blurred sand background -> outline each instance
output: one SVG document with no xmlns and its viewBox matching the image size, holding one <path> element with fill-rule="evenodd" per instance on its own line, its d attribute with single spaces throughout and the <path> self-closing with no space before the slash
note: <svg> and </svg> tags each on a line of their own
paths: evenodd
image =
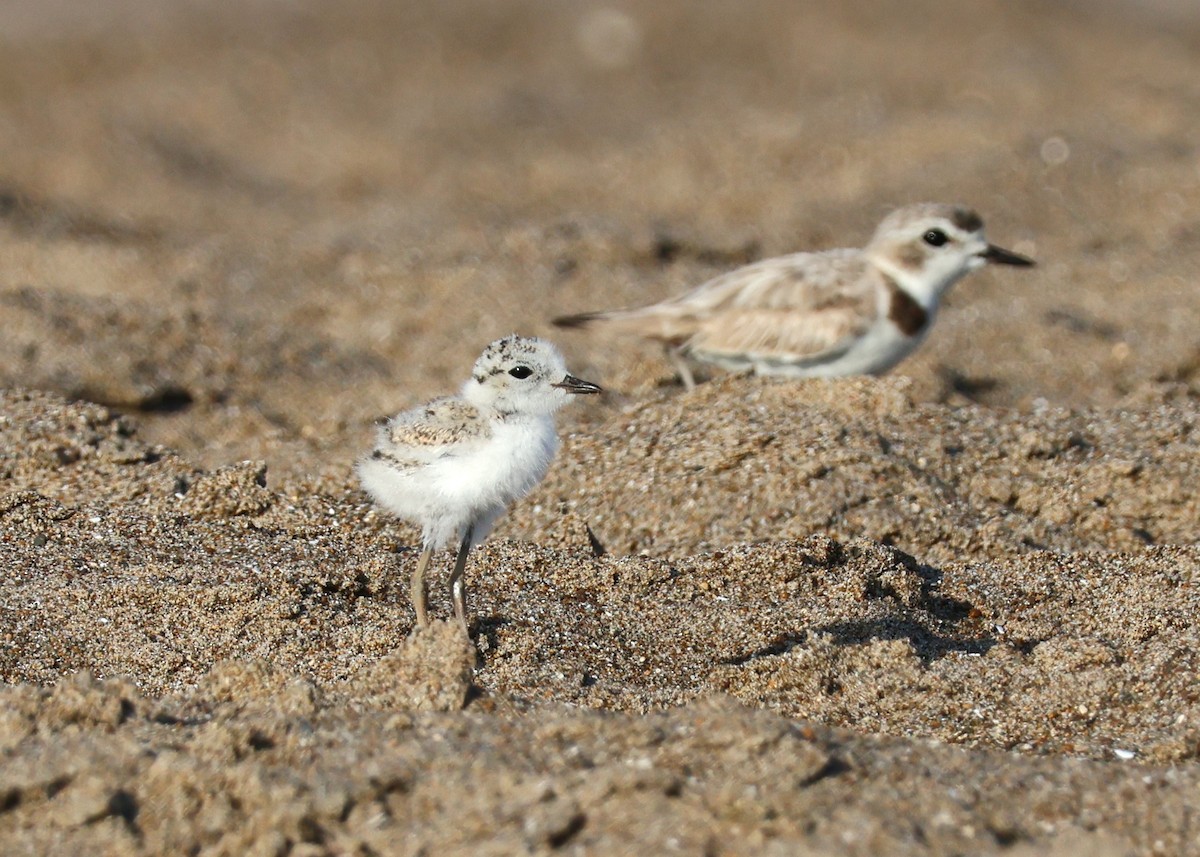
<svg viewBox="0 0 1200 857">
<path fill-rule="evenodd" d="M 0 7 L 0 672 L 0 834 L 5 854 L 1089 854 L 1200 854 L 1200 400 L 1200 12 L 1189 2 L 658 2 L 652 3 L 129 0 L 9 0 Z M 555 314 L 662 299 L 749 260 L 804 249 L 861 244 L 891 207 L 920 200 L 969 203 L 984 215 L 991 241 L 1038 259 L 1039 268 L 980 272 L 956 286 L 926 346 L 889 378 L 791 384 L 720 376 L 685 395 L 654 348 L 550 329 Z M 513 509 L 468 567 L 478 650 L 445 625 L 413 637 L 406 593 L 417 531 L 375 513 L 350 472 L 378 417 L 458 386 L 484 343 L 513 331 L 554 337 L 575 373 L 610 390 L 562 414 L 563 448 L 545 483 Z M 442 557 L 431 604 L 447 615 Z"/>
</svg>

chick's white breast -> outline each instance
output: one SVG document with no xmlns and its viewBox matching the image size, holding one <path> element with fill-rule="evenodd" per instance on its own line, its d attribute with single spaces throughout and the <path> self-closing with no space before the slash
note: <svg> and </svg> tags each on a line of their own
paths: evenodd
<svg viewBox="0 0 1200 857">
<path fill-rule="evenodd" d="M 504 506 L 525 494 L 543 478 L 556 451 L 558 442 L 551 418 L 539 416 L 493 420 L 490 442 L 486 446 L 478 448 L 438 469 L 437 490 L 444 496 L 480 509 L 496 506 Z"/>
</svg>

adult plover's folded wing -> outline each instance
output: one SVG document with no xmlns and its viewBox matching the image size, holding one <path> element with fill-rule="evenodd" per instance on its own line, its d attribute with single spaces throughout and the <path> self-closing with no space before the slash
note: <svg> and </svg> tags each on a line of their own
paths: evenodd
<svg viewBox="0 0 1200 857">
<path fill-rule="evenodd" d="M 878 282 L 860 253 L 852 250 L 794 254 L 767 260 L 739 269 L 703 285 L 679 301 L 705 307 L 685 347 L 692 354 L 719 361 L 725 357 L 784 362 L 819 361 L 840 352 L 872 326 L 879 313 Z"/>
</svg>

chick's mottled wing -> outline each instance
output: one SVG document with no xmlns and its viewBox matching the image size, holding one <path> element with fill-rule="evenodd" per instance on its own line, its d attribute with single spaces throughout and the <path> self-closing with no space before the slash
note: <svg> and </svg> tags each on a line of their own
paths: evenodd
<svg viewBox="0 0 1200 857">
<path fill-rule="evenodd" d="M 491 435 L 491 427 L 485 416 L 477 407 L 460 399 L 444 398 L 437 399 L 394 416 L 379 428 L 374 457 L 387 459 L 397 465 L 417 465 L 445 457 L 468 454 L 482 447 Z"/>
<path fill-rule="evenodd" d="M 879 309 L 877 276 L 857 250 L 799 254 L 771 259 L 729 273 L 680 298 L 677 302 L 694 307 L 694 325 L 689 337 L 682 344 L 698 356 L 742 356 L 794 362 L 818 361 L 845 350 L 875 322 Z"/>
</svg>

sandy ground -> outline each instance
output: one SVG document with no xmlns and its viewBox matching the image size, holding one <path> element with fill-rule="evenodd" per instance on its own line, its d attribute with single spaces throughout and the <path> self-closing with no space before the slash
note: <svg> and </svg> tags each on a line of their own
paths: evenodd
<svg viewBox="0 0 1200 857">
<path fill-rule="evenodd" d="M 754 3 L 195 2 L 13 2 L 0 5 L 0 704 L 0 840 L 5 854 L 481 854 L 1057 855 L 1200 854 L 1200 207 L 1200 17 L 1187 2 Z M 981 272 L 957 286 L 925 347 L 889 378 L 789 383 L 721 376 L 685 394 L 653 347 L 550 328 L 555 314 L 657 300 L 747 261 L 794 250 L 860 244 L 891 206 L 923 200 L 968 202 L 985 216 L 992 241 L 1038 259 L 1037 269 Z M 406 594 L 417 531 L 374 511 L 350 472 L 378 417 L 459 385 L 484 343 L 512 331 L 553 336 L 576 372 L 610 391 L 562 414 L 563 448 L 545 483 L 513 508 L 467 569 L 477 639 L 469 644 L 450 622 L 414 634 Z M 448 616 L 447 555 L 432 573 L 434 614 Z"/>
</svg>

